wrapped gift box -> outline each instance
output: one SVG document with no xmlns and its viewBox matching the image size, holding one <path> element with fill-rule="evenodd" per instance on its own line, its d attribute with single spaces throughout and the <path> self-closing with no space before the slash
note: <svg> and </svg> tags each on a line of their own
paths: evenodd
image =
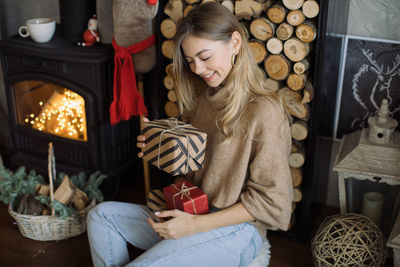
<svg viewBox="0 0 400 267">
<path fill-rule="evenodd" d="M 198 187 L 194 186 L 185 180 L 183 180 L 176 183 L 163 188 L 164 196 L 166 203 L 168 209 L 177 209 L 193 214 L 204 214 L 209 212 L 208 201 L 207 195 L 200 189 Z"/>
<path fill-rule="evenodd" d="M 191 124 L 186 124 L 175 119 L 163 119 L 144 123 L 143 126 L 142 133 L 146 138 L 146 146 L 141 150 L 144 154 L 143 158 L 152 164 L 172 175 L 178 175 L 185 174 L 191 171 L 201 169 L 204 162 L 207 134 L 201 130 L 194 128 Z"/>
<path fill-rule="evenodd" d="M 151 216 L 153 220 L 157 222 L 161 222 L 165 221 L 165 219 L 161 217 L 156 216 L 154 213 L 158 211 L 162 211 L 167 209 L 167 208 L 163 193 L 161 190 L 156 189 L 150 191 L 148 196 L 146 205 L 151 212 Z"/>
</svg>

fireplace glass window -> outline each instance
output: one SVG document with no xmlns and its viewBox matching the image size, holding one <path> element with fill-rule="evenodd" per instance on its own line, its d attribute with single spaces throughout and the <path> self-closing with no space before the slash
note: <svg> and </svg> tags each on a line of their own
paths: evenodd
<svg viewBox="0 0 400 267">
<path fill-rule="evenodd" d="M 34 80 L 28 80 L 15 83 L 13 87 L 15 94 L 16 108 L 18 124 L 26 126 L 34 129 L 40 131 L 66 138 L 82 141 L 87 141 L 86 113 L 85 112 L 85 102 L 84 98 L 75 92 L 62 86 L 52 83 Z"/>
</svg>

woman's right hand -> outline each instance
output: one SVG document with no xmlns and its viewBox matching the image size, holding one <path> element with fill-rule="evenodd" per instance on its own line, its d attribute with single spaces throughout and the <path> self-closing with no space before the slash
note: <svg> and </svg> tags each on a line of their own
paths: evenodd
<svg viewBox="0 0 400 267">
<path fill-rule="evenodd" d="M 143 135 L 139 135 L 137 138 L 137 147 L 140 148 L 140 149 L 145 147 L 145 136 Z M 148 118 L 144 117 L 142 117 L 143 122 L 149 122 L 150 120 Z M 143 152 L 139 152 L 138 155 L 139 158 L 142 158 L 143 156 Z"/>
<path fill-rule="evenodd" d="M 144 148 L 145 146 L 145 136 L 143 135 L 139 135 L 137 138 L 137 147 L 140 148 Z M 142 158 L 144 154 L 143 152 L 139 152 L 138 155 L 139 158 Z"/>
</svg>

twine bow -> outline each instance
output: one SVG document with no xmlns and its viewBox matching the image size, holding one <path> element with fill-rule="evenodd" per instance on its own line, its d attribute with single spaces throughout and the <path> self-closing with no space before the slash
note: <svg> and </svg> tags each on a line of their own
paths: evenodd
<svg viewBox="0 0 400 267">
<path fill-rule="evenodd" d="M 178 192 L 173 195 L 173 200 L 174 208 L 176 208 L 175 198 L 178 196 L 180 196 L 180 199 L 183 199 L 185 197 L 189 198 L 191 201 L 193 206 L 194 212 L 194 214 L 198 214 L 197 213 L 195 206 L 194 200 L 190 197 L 190 190 L 197 188 L 196 186 L 191 187 L 189 188 L 184 182 L 183 184 L 182 182 L 180 190 L 175 184 L 172 184 L 172 185 Z"/>
<path fill-rule="evenodd" d="M 188 126 L 187 124 L 179 125 L 177 120 L 176 118 L 174 119 L 168 119 L 160 120 L 160 122 L 165 123 L 165 125 L 169 128 L 164 130 L 163 130 L 160 135 L 158 150 L 157 163 L 158 168 L 160 169 L 160 159 L 161 147 L 162 137 L 164 133 L 171 132 L 177 132 L 185 136 L 186 138 L 186 145 L 187 149 L 186 156 L 187 160 L 185 166 L 185 171 L 187 174 L 188 170 L 190 157 L 189 148 L 189 138 L 187 134 L 181 129 Z"/>
</svg>

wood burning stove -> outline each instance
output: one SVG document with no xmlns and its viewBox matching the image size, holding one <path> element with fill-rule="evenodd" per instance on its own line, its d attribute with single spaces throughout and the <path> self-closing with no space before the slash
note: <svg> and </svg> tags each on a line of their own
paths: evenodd
<svg viewBox="0 0 400 267">
<path fill-rule="evenodd" d="M 12 131 L 14 152 L 10 159 L 10 164 L 15 167 L 23 165 L 30 169 L 34 169 L 45 174 L 47 169 L 47 148 L 50 141 L 54 144 L 57 163 L 57 171 L 62 171 L 68 174 L 72 174 L 84 171 L 89 173 L 99 170 L 108 175 L 107 182 L 111 183 L 112 178 L 117 177 L 124 171 L 132 167 L 137 160 L 136 137 L 139 130 L 139 123 L 137 118 L 110 126 L 108 108 L 112 100 L 113 52 L 111 45 L 99 45 L 92 47 L 78 47 L 71 41 L 55 35 L 51 42 L 43 44 L 35 43 L 28 38 L 24 39 L 18 36 L 5 40 L 0 40 L 1 59 L 10 117 L 10 123 Z"/>
</svg>

